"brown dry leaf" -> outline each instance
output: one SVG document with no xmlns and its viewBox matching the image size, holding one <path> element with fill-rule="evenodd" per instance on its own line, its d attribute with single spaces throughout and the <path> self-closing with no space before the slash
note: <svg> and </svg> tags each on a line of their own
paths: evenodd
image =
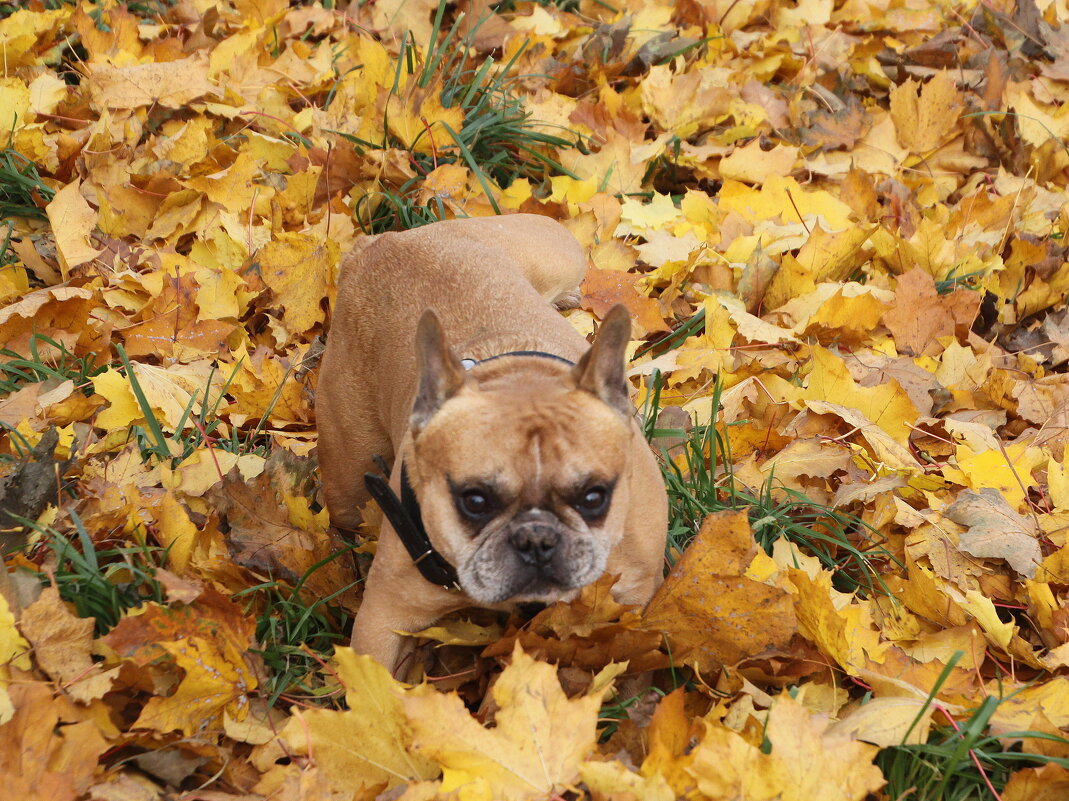
<svg viewBox="0 0 1069 801">
<path fill-rule="evenodd" d="M 997 490 L 985 487 L 978 492 L 963 490 L 958 497 L 943 513 L 947 518 L 967 527 L 967 531 L 959 535 L 959 549 L 975 557 L 1004 559 L 1014 571 L 1025 578 L 1034 578 L 1042 557 L 1034 521 L 1018 514 Z"/>
<path fill-rule="evenodd" d="M 251 480 L 245 479 L 237 465 L 208 493 L 214 508 L 224 515 L 228 527 L 226 540 L 234 562 L 260 575 L 276 577 L 294 585 L 308 572 L 304 586 L 320 598 L 355 584 L 350 560 L 333 559 L 311 573 L 312 566 L 328 559 L 335 550 L 334 543 L 327 532 L 327 511 L 312 512 L 307 498 L 300 493 L 295 477 L 279 458 L 267 464 L 267 469 Z"/>
<path fill-rule="evenodd" d="M 663 639 L 661 632 L 643 627 L 639 609 L 618 604 L 612 597 L 611 589 L 615 576 L 604 575 L 597 581 L 583 588 L 577 598 L 571 602 L 554 604 L 539 613 L 517 631 L 510 632 L 487 647 L 482 655 L 503 657 L 512 652 L 515 643 L 519 643 L 524 652 L 540 660 L 595 672 L 608 663 L 627 663 L 629 673 L 638 673 L 668 666 L 670 660 L 661 650 Z"/>
<path fill-rule="evenodd" d="M 123 334 L 129 357 L 151 356 L 183 362 L 201 359 L 225 349 L 227 337 L 235 329 L 235 324 L 216 320 L 199 320 L 197 301 L 198 285 L 190 276 L 165 276 L 162 291 L 143 312 L 145 320 L 126 329 Z"/>
<path fill-rule="evenodd" d="M 25 680 L 12 684 L 10 691 L 15 713 L 12 719 L 0 726 L 0 774 L 3 778 L 3 797 L 22 801 L 74 801 L 82 796 L 99 773 L 98 760 L 109 745 L 96 725 L 62 696 L 54 697 L 48 686 L 27 676 Z"/>
<path fill-rule="evenodd" d="M 141 667 L 167 661 L 164 645 L 188 637 L 217 641 L 216 651 L 234 652 L 242 650 L 250 641 L 255 629 L 255 622 L 242 614 L 241 607 L 216 590 L 208 589 L 201 593 L 193 604 L 165 606 L 149 603 L 141 607 L 138 614 L 128 614 L 101 640 L 118 655 Z"/>
<path fill-rule="evenodd" d="M 43 590 L 38 599 L 24 610 L 19 621 L 21 631 L 33 645 L 35 662 L 73 698 L 84 703 L 103 696 L 110 688 L 117 671 L 102 672 L 91 658 L 94 622 L 91 618 L 79 618 L 70 613 L 60 598 L 58 590 L 52 585 Z"/>
<path fill-rule="evenodd" d="M 745 512 L 722 512 L 707 517 L 700 531 L 649 603 L 643 615 L 643 627 L 664 633 L 670 644 L 674 659 L 696 665 L 701 672 L 710 673 L 725 665 L 732 665 L 744 659 L 784 648 L 796 630 L 794 607 L 789 595 L 783 589 L 766 585 L 743 575 L 757 551 Z"/>
<path fill-rule="evenodd" d="M 848 96 L 845 104 L 840 108 L 832 110 L 819 109 L 808 117 L 808 124 L 802 130 L 802 140 L 808 147 L 818 147 L 824 150 L 832 150 L 840 148 L 853 148 L 868 127 L 864 109 L 854 96 Z"/>
<path fill-rule="evenodd" d="M 899 143 L 913 153 L 926 154 L 944 143 L 951 135 L 957 126 L 962 97 L 955 85 L 954 79 L 946 70 L 935 74 L 929 82 L 921 87 L 911 79 L 895 88 L 890 95 L 891 116 L 894 121 Z"/>
<path fill-rule="evenodd" d="M 883 315 L 883 322 L 891 331 L 900 352 L 916 355 L 936 355 L 943 350 L 938 338 L 958 336 L 964 338 L 979 310 L 982 297 L 980 293 L 968 290 L 957 290 L 945 295 L 938 294 L 931 276 L 918 267 L 898 278 L 895 306 Z"/>
<path fill-rule="evenodd" d="M 636 285 L 639 276 L 623 272 L 590 267 L 580 288 L 582 293 L 581 307 L 589 310 L 600 318 L 604 318 L 610 308 L 618 303 L 623 303 L 631 314 L 633 326 L 638 328 L 640 336 L 670 329 L 662 318 L 659 304 L 654 300 L 641 294 Z"/>
</svg>

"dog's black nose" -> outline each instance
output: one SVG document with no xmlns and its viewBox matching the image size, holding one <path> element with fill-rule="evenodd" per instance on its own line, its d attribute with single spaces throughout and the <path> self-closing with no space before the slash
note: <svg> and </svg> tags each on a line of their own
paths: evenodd
<svg viewBox="0 0 1069 801">
<path fill-rule="evenodd" d="M 531 566 L 540 567 L 546 566 L 551 560 L 560 538 L 556 527 L 540 523 L 529 523 L 515 528 L 509 533 L 509 541 L 523 562 Z"/>
</svg>

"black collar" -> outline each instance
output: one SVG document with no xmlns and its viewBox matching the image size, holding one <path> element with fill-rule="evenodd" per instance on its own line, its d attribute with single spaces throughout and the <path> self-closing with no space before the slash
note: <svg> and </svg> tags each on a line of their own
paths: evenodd
<svg viewBox="0 0 1069 801">
<path fill-rule="evenodd" d="M 450 589 L 460 589 L 455 568 L 432 545 L 424 527 L 419 504 L 408 478 L 407 467 L 402 463 L 401 476 L 401 495 L 400 500 L 390 487 L 386 477 L 372 473 L 365 474 L 365 486 L 378 504 L 398 535 L 420 573 L 428 582 Z"/>
<path fill-rule="evenodd" d="M 575 363 L 568 359 L 559 355 L 547 352 L 531 350 L 517 350 L 494 355 L 481 360 L 477 360 L 473 358 L 467 358 L 460 360 L 465 370 L 470 370 L 480 364 L 501 358 L 513 356 L 532 356 L 552 359 L 563 362 L 569 365 L 574 365 Z"/>
</svg>

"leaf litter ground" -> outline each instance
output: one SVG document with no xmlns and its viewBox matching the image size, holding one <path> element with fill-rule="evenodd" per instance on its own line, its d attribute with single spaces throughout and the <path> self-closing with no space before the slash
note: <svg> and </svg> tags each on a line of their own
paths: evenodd
<svg viewBox="0 0 1069 801">
<path fill-rule="evenodd" d="M 1055 801 L 1069 797 L 1069 474 L 1066 470 L 1069 117 L 1069 10 L 1064 2 L 926 4 L 766 0 L 437 6 L 432 0 L 384 1 L 342 10 L 275 0 L 139 2 L 34 0 L 1 4 L 0 156 L 0 536 L 8 569 L 0 574 L 0 796 L 23 799 L 300 798 L 983 799 Z M 606 580 L 528 620 L 468 614 L 431 628 L 405 685 L 343 646 L 374 544 L 375 509 L 355 546 L 337 540 L 318 501 L 312 396 L 340 258 L 362 235 L 441 219 L 520 210 L 560 218 L 591 254 L 581 307 L 568 317 L 585 334 L 614 303 L 626 303 L 636 324 L 632 376 L 674 505 L 664 585 L 646 611 L 615 605 Z"/>
</svg>

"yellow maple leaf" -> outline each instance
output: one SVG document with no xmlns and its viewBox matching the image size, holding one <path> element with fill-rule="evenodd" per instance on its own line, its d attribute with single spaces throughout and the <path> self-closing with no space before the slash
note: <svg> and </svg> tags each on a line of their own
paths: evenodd
<svg viewBox="0 0 1069 801">
<path fill-rule="evenodd" d="M 647 776 L 631 771 L 621 761 L 586 761 L 580 767 L 580 775 L 585 785 L 594 793 L 606 798 L 632 798 L 647 801 L 674 801 L 677 797 L 672 787 L 664 777 L 659 774 Z"/>
<path fill-rule="evenodd" d="M 758 190 L 736 181 L 726 181 L 718 194 L 720 210 L 724 213 L 735 211 L 748 220 L 753 221 L 781 219 L 785 222 L 798 222 L 799 216 L 808 223 L 823 220 L 821 227 L 826 230 L 837 231 L 850 226 L 851 210 L 847 205 L 825 190 L 806 190 L 793 178 L 772 175 Z"/>
<path fill-rule="evenodd" d="M 58 191 L 46 208 L 48 218 L 56 237 L 56 246 L 64 279 L 68 278 L 70 269 L 95 259 L 102 251 L 91 246 L 88 239 L 96 227 L 99 214 L 91 208 L 80 192 L 81 182 L 77 180 Z"/>
<path fill-rule="evenodd" d="M 162 642 L 158 645 L 171 654 L 177 665 L 185 671 L 185 676 L 173 694 L 167 697 L 154 697 L 149 700 L 132 728 L 149 728 L 163 733 L 177 729 L 187 736 L 221 727 L 224 710 L 235 720 L 244 720 L 249 710 L 249 695 L 258 685 L 256 677 L 247 667 L 238 644 L 229 639 L 210 640 L 196 635 L 171 642 Z"/>
<path fill-rule="evenodd" d="M 510 664 L 495 683 L 491 693 L 498 707 L 495 727 L 489 730 L 472 718 L 457 694 L 444 694 L 424 685 L 404 698 L 404 707 L 413 731 L 416 750 L 440 763 L 443 771 L 442 793 L 457 792 L 462 800 L 515 801 L 557 793 L 576 780 L 581 762 L 595 747 L 597 716 L 605 689 L 571 700 L 562 690 L 554 667 L 527 656 L 517 644 Z"/>
<path fill-rule="evenodd" d="M 14 707 L 7 689 L 9 665 L 13 665 L 21 670 L 29 670 L 31 665 L 28 653 L 29 644 L 21 635 L 15 625 L 15 618 L 3 593 L 0 593 L 0 726 L 11 719 L 14 714 Z"/>
<path fill-rule="evenodd" d="M 357 654 L 348 648 L 340 648 L 335 653 L 339 677 L 347 689 L 347 711 L 309 710 L 299 713 L 289 721 L 280 736 L 298 754 L 312 753 L 326 781 L 336 792 L 348 792 L 384 784 L 389 787 L 438 776 L 439 768 L 435 763 L 411 750 L 412 733 L 403 708 L 404 685 L 394 679 L 386 669 L 369 656 Z"/>
<path fill-rule="evenodd" d="M 924 154 L 946 141 L 958 124 L 958 112 L 962 105 L 962 97 L 956 86 L 954 79 L 946 70 L 935 74 L 931 80 L 922 87 L 910 78 L 890 92 L 890 109 L 900 144 L 918 154 Z"/>
<path fill-rule="evenodd" d="M 990 692 L 1003 698 L 991 716 L 991 732 L 996 735 L 1030 729 L 1038 714 L 1042 714 L 1057 728 L 1069 727 L 1069 678 L 1064 675 L 1050 678 L 1042 683 L 1015 687 L 1002 683 L 998 685 L 992 681 Z"/>
<path fill-rule="evenodd" d="M 847 734 L 833 729 L 827 715 L 811 712 L 785 693 L 775 699 L 768 713 L 765 735 L 771 750 L 766 754 L 739 735 L 720 724 L 708 723 L 706 735 L 693 751 L 694 762 L 688 771 L 697 779 L 699 789 L 707 798 L 725 801 L 732 799 L 778 799 L 782 801 L 861 801 L 885 784 L 881 770 L 872 763 L 878 747 L 856 741 Z"/>
<path fill-rule="evenodd" d="M 1002 449 L 994 449 L 976 453 L 966 445 L 958 445 L 956 451 L 957 466 L 949 465 L 943 468 L 943 475 L 949 480 L 975 490 L 990 488 L 998 491 L 1014 510 L 1027 511 L 1026 491 L 1038 483 L 1032 471 L 1045 462 L 1047 457 L 1042 450 L 1025 443 L 1013 443 Z"/>
<path fill-rule="evenodd" d="M 118 67 L 102 64 L 87 65 L 89 94 L 96 109 L 129 109 L 157 104 L 169 108 L 181 108 L 191 101 L 217 92 L 208 77 L 209 61 L 207 55 L 201 52 L 188 58 L 158 63 L 149 63 Z"/>
<path fill-rule="evenodd" d="M 875 624 L 869 607 L 834 590 L 831 573 L 823 570 L 813 579 L 803 570 L 793 569 L 788 571 L 789 578 L 798 590 L 796 609 L 800 633 L 819 647 L 821 651 L 836 661 L 844 670 L 853 675 L 869 660 L 879 661 L 890 643 L 880 643 L 880 634 Z"/>
<path fill-rule="evenodd" d="M 283 308 L 282 322 L 294 337 L 305 332 L 325 318 L 320 304 L 329 287 L 333 286 L 335 272 L 340 260 L 340 252 L 337 244 L 306 233 L 284 232 L 262 248 L 257 255 L 261 275 L 264 281 L 273 291 L 278 302 Z"/>
<path fill-rule="evenodd" d="M 813 365 L 802 400 L 823 401 L 856 410 L 865 418 L 878 426 L 897 442 L 904 445 L 919 414 L 908 396 L 897 382 L 892 379 L 878 386 L 861 387 L 854 381 L 842 359 L 824 348 L 815 345 L 812 351 Z M 907 463 L 916 462 L 907 453 L 898 455 Z"/>
<path fill-rule="evenodd" d="M 0 40 L 3 44 L 5 69 L 5 73 L 13 74 L 16 68 L 37 63 L 43 60 L 35 51 L 39 37 L 67 22 L 74 11 L 73 6 L 63 6 L 54 10 L 37 10 L 21 9 L 0 21 Z M 10 121 L 4 120 L 5 131 Z"/>
<path fill-rule="evenodd" d="M 733 180 L 751 184 L 761 184 L 771 175 L 787 176 L 792 172 L 799 155 L 799 148 L 780 144 L 768 151 L 761 149 L 761 138 L 755 138 L 748 145 L 736 148 L 734 152 L 720 161 L 719 168 L 722 179 Z"/>
</svg>

